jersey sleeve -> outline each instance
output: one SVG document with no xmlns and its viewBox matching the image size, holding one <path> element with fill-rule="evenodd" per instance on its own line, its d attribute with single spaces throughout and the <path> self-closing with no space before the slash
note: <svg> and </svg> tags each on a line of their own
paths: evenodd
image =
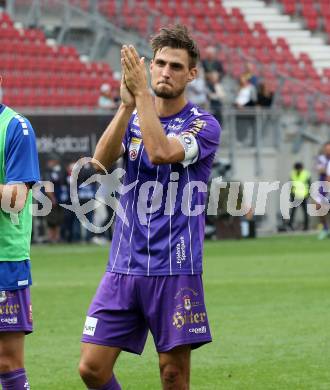
<svg viewBox="0 0 330 390">
<path fill-rule="evenodd" d="M 194 119 L 187 128 L 184 130 L 184 134 L 192 136 L 196 139 L 198 147 L 198 155 L 193 162 L 196 162 L 204 159 L 216 152 L 220 142 L 220 138 L 221 128 L 219 124 L 216 119 L 211 116 L 202 116 Z"/>
<path fill-rule="evenodd" d="M 122 143 L 122 145 L 124 149 L 124 154 L 125 154 L 128 148 L 129 140 L 129 135 L 130 129 L 134 116 L 135 115 L 132 115 L 128 123 L 125 133 Z"/>
<path fill-rule="evenodd" d="M 40 180 L 40 175 L 36 139 L 34 131 L 29 121 L 23 117 L 18 115 L 12 119 L 8 126 L 5 145 L 5 184 L 24 183 L 28 183 L 32 185 Z"/>
</svg>

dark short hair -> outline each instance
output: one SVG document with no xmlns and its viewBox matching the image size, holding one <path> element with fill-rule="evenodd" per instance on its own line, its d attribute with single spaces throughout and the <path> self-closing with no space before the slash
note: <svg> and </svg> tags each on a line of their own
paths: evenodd
<svg viewBox="0 0 330 390">
<path fill-rule="evenodd" d="M 294 165 L 294 169 L 297 170 L 302 170 L 303 168 L 303 164 L 300 162 L 296 162 Z"/>
<path fill-rule="evenodd" d="M 151 38 L 151 45 L 153 52 L 153 58 L 158 51 L 164 47 L 169 47 L 175 49 L 184 49 L 188 52 L 189 58 L 189 68 L 195 67 L 200 57 L 200 53 L 197 45 L 190 35 L 187 27 L 181 24 L 177 24 L 175 25 L 161 28 L 158 33 Z"/>
</svg>

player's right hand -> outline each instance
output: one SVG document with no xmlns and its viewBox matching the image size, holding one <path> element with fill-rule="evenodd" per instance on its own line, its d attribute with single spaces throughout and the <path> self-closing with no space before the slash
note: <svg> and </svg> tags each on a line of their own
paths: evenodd
<svg viewBox="0 0 330 390">
<path fill-rule="evenodd" d="M 120 94 L 122 102 L 125 106 L 130 107 L 134 107 L 135 109 L 136 101 L 135 103 L 135 98 L 131 92 L 129 90 L 126 84 L 124 76 L 124 74 L 122 71 L 122 75 L 120 89 Z"/>
</svg>

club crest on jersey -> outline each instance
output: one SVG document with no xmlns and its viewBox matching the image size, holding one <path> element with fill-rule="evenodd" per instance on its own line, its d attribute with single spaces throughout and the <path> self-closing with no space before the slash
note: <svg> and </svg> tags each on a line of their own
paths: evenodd
<svg viewBox="0 0 330 390">
<path fill-rule="evenodd" d="M 191 310 L 191 301 L 189 295 L 185 295 L 183 298 L 184 302 L 184 307 L 186 311 L 187 309 L 187 311 Z"/>
<path fill-rule="evenodd" d="M 132 161 L 136 160 L 140 147 L 142 140 L 142 139 L 134 137 L 132 137 L 129 148 L 129 153 L 128 151 L 129 157 L 129 159 Z"/>
</svg>

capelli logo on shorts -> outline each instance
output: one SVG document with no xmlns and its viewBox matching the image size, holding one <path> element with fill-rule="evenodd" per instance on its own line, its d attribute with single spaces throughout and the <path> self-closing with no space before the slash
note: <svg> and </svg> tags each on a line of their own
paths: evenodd
<svg viewBox="0 0 330 390">
<path fill-rule="evenodd" d="M 190 328 L 189 331 L 191 333 L 199 334 L 203 334 L 206 333 L 206 326 L 201 326 L 203 327 L 195 328 Z"/>
<path fill-rule="evenodd" d="M 1 318 L 1 323 L 6 323 L 10 325 L 15 325 L 19 322 L 18 321 L 17 317 L 11 317 L 9 318 Z"/>
<path fill-rule="evenodd" d="M 94 336 L 95 331 L 98 320 L 97 318 L 87 316 L 86 319 L 84 327 L 83 334 L 91 336 Z"/>
</svg>

